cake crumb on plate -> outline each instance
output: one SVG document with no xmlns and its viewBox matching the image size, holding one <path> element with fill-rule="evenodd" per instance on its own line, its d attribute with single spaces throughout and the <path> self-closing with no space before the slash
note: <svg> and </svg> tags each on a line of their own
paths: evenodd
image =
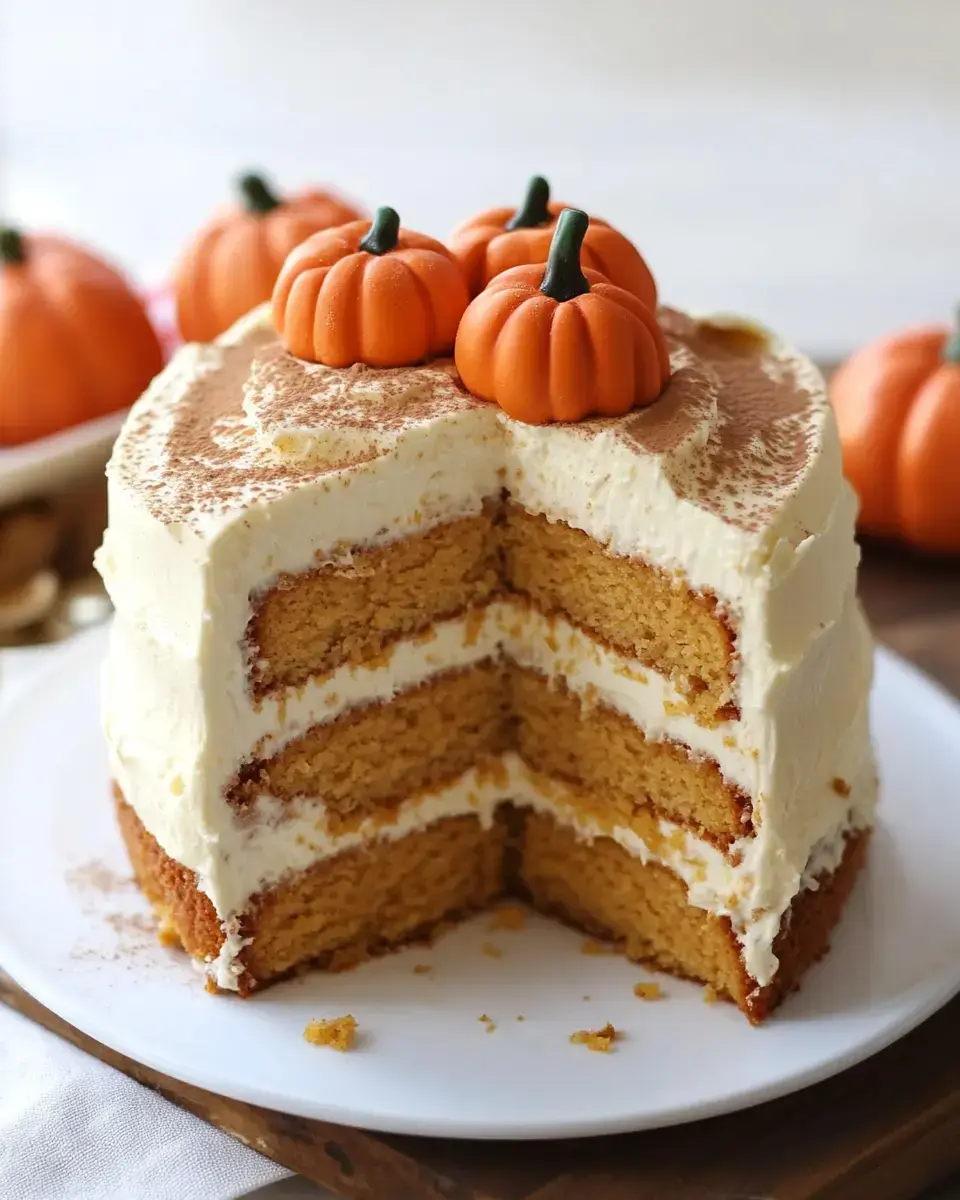
<svg viewBox="0 0 960 1200">
<path fill-rule="evenodd" d="M 639 982 L 634 985 L 633 992 L 636 997 L 646 1000 L 657 1000 L 663 998 L 665 994 L 662 990 L 660 984 L 655 982 Z"/>
<path fill-rule="evenodd" d="M 517 905 L 502 905 L 495 910 L 487 926 L 488 931 L 498 931 L 503 930 L 516 931 L 525 928 L 526 914 L 524 909 Z"/>
<path fill-rule="evenodd" d="M 573 1033 L 570 1037 L 570 1042 L 576 1044 L 585 1044 L 589 1050 L 604 1053 L 609 1052 L 614 1042 L 621 1036 L 611 1023 L 607 1022 L 600 1030 L 580 1030 Z"/>
<path fill-rule="evenodd" d="M 589 956 L 596 956 L 611 955 L 615 953 L 614 949 L 610 946 L 604 944 L 593 939 L 588 938 L 582 941 L 580 949 L 581 954 Z"/>
<path fill-rule="evenodd" d="M 357 1022 L 352 1015 L 347 1014 L 339 1018 L 314 1020 L 310 1021 L 304 1030 L 304 1039 L 310 1044 L 320 1046 L 328 1046 L 338 1051 L 343 1052 L 351 1049 L 355 1043 L 357 1027 Z"/>
</svg>

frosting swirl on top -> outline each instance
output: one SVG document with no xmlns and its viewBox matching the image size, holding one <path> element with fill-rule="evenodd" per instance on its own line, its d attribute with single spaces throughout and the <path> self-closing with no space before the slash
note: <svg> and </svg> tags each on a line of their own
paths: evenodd
<svg viewBox="0 0 960 1200">
<path fill-rule="evenodd" d="M 362 365 L 336 370 L 294 358 L 283 349 L 264 310 L 255 310 L 215 344 L 184 347 L 134 408 L 114 451 L 110 473 L 159 521 L 203 530 L 242 514 L 243 510 L 334 475 L 360 471 L 393 452 L 411 430 L 450 424 L 469 413 L 472 423 L 489 423 L 490 455 L 503 454 L 518 423 L 465 391 L 450 360 L 422 366 L 378 369 Z M 620 417 L 596 418 L 561 426 L 523 427 L 524 441 L 559 438 L 610 439 L 645 459 L 653 458 L 675 495 L 721 518 L 723 522 L 752 533 L 763 528 L 799 489 L 829 441 L 829 407 L 822 379 L 811 363 L 754 326 L 741 322 L 695 319 L 667 308 L 658 313 L 670 347 L 672 375 L 658 402 Z"/>
</svg>

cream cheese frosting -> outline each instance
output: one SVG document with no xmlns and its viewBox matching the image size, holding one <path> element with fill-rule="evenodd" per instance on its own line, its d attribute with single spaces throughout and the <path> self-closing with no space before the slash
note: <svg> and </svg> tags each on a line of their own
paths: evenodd
<svg viewBox="0 0 960 1200">
<path fill-rule="evenodd" d="M 854 498 L 841 476 L 838 439 L 821 379 L 806 360 L 765 332 L 663 312 L 674 373 L 659 402 L 627 417 L 540 428 L 521 424 L 464 393 L 451 366 L 331 372 L 286 356 L 259 310 L 210 347 L 185 347 L 133 409 L 109 466 L 110 522 L 97 562 L 117 610 L 104 689 L 105 720 L 116 781 L 166 852 L 196 873 L 228 929 L 250 894 L 278 877 L 289 845 L 273 823 L 269 870 L 249 839 L 238 854 L 236 818 L 222 791 L 256 744 L 272 748 L 348 705 L 382 699 L 439 671 L 503 653 L 627 714 L 652 737 L 676 739 L 717 762 L 724 775 L 752 798 L 756 831 L 737 868 L 743 912 L 736 921 L 748 972 L 762 985 L 775 973 L 772 938 L 816 851 L 828 862 L 847 828 L 871 823 L 875 786 L 865 704 L 871 672 L 870 639 L 855 600 Z M 490 607 L 470 645 L 456 621 L 438 627 L 433 643 L 399 645 L 382 671 L 351 667 L 256 708 L 248 695 L 242 647 L 251 599 L 281 573 L 298 573 L 320 562 L 349 561 L 350 548 L 386 542 L 480 510 L 505 487 L 522 507 L 585 531 L 616 553 L 640 557 L 715 595 L 736 631 L 738 720 L 708 730 L 684 714 L 669 683 L 569 627 L 547 637 L 540 618 L 500 602 Z M 418 813 L 453 813 L 462 800 L 448 797 Z M 542 790 L 526 788 L 520 802 L 542 804 Z M 316 824 L 322 796 L 302 818 Z M 719 887 L 702 906 L 718 912 Z M 315 857 L 335 850 L 318 842 Z"/>
</svg>

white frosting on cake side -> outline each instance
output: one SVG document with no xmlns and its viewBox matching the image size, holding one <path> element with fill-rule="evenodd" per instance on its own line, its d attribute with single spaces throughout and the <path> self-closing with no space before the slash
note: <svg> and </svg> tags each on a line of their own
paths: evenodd
<svg viewBox="0 0 960 1200">
<path fill-rule="evenodd" d="M 261 315 L 253 314 L 218 345 L 183 350 L 131 413 L 109 466 L 110 522 L 97 562 L 118 612 L 105 679 L 105 718 L 116 779 L 143 822 L 169 855 L 196 872 L 226 924 L 270 875 L 255 879 L 234 844 L 237 820 L 222 791 L 260 738 L 273 747 L 294 730 L 336 714 L 338 705 L 381 699 L 435 671 L 476 661 L 502 645 L 521 662 L 564 677 L 584 696 L 592 688 L 656 737 L 672 737 L 717 760 L 724 774 L 752 797 L 757 830 L 741 865 L 743 893 L 752 905 L 741 936 L 747 970 L 762 985 L 776 970 L 770 933 L 798 890 L 814 847 L 836 839 L 849 822 L 870 823 L 875 792 L 865 706 L 871 671 L 870 640 L 855 601 L 854 500 L 840 473 L 838 440 L 821 380 L 805 360 L 772 341 L 748 380 L 751 409 L 724 408 L 726 365 L 695 354 L 681 336 L 674 347 L 675 395 L 624 420 L 596 420 L 581 426 L 526 427 L 460 393 L 446 367 L 431 367 L 430 387 L 417 392 L 416 370 L 391 373 L 379 394 L 370 371 L 329 377 L 276 353 Z M 638 666 L 584 639 L 554 654 L 536 621 L 512 640 L 500 614 L 490 613 L 470 646 L 453 623 L 432 643 L 398 648 L 381 672 L 360 669 L 253 707 L 242 646 L 252 599 L 281 572 L 297 573 L 323 562 L 349 563 L 350 547 L 383 543 L 478 511 L 504 487 L 526 509 L 584 530 L 619 554 L 636 555 L 715 595 L 736 631 L 738 720 L 712 730 L 662 706 L 675 703 L 671 686 L 646 667 L 647 685 L 637 681 Z M 770 437 L 763 434 L 764 379 L 770 377 Z M 773 395 L 786 381 L 800 399 L 774 406 Z M 829 786 L 834 777 L 857 787 L 847 796 Z"/>
</svg>

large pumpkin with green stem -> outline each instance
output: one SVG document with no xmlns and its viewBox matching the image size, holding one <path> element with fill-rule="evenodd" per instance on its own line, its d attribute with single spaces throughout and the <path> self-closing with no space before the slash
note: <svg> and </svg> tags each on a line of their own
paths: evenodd
<svg viewBox="0 0 960 1200">
<path fill-rule="evenodd" d="M 0 446 L 9 446 L 37 439 L 131 405 L 162 366 L 162 348 L 141 300 L 116 270 L 87 250 L 63 238 L 45 235 L 27 236 L 12 228 L 0 229 Z"/>
<path fill-rule="evenodd" d="M 178 326 L 185 341 L 211 341 L 252 308 L 269 300 L 283 261 L 293 248 L 315 232 L 359 219 L 363 212 L 327 191 L 312 189 L 284 197 L 273 190 L 262 176 L 248 173 L 238 181 L 239 202 L 214 217 L 194 237 L 183 252 L 175 269 L 174 284 Z"/>
<path fill-rule="evenodd" d="M 860 499 L 859 527 L 866 533 L 902 540 L 924 551 L 960 554 L 960 314 L 953 330 L 945 325 L 911 328 L 892 334 L 859 350 L 840 367 L 831 380 L 830 391 L 841 439 L 845 472 Z"/>
<path fill-rule="evenodd" d="M 472 296 L 476 295 L 497 275 L 516 266 L 541 264 L 546 262 L 559 216 L 567 206 L 551 200 L 549 185 L 543 177 L 535 176 L 530 182 L 522 205 L 518 208 L 499 207 L 482 212 L 459 225 L 450 239 L 450 247 L 462 265 Z M 582 264 L 585 268 L 598 271 L 612 283 L 631 292 L 652 310 L 657 302 L 656 284 L 647 264 L 632 243 L 614 228 L 598 218 L 591 217 L 581 250 Z"/>
<path fill-rule="evenodd" d="M 632 293 L 610 283 L 600 273 L 581 267 L 581 251 L 589 225 L 585 212 L 565 209 L 558 221 L 546 265 L 520 266 L 497 275 L 466 309 L 457 333 L 454 359 L 464 385 L 477 397 L 496 403 L 510 416 L 525 423 L 575 422 L 591 415 L 615 416 L 656 401 L 670 377 L 669 351 L 654 312 Z"/>
</svg>

